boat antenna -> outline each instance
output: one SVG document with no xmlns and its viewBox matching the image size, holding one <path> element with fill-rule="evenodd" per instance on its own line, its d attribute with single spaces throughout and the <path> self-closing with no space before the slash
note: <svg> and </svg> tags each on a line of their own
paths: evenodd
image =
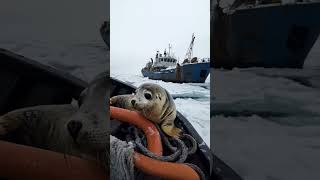
<svg viewBox="0 0 320 180">
<path fill-rule="evenodd" d="M 169 49 L 168 56 L 170 56 L 171 48 L 172 47 L 169 42 Z"/>
<path fill-rule="evenodd" d="M 194 38 L 194 32 L 192 35 L 192 39 L 190 43 L 189 47 L 187 51 L 185 59 L 188 59 L 189 63 L 190 62 L 193 55 L 193 48 L 195 36 Z"/>
</svg>

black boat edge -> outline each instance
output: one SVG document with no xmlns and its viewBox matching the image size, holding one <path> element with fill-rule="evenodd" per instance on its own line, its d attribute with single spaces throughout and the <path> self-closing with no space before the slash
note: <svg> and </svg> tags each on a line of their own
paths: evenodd
<svg viewBox="0 0 320 180">
<path fill-rule="evenodd" d="M 0 86 L 1 90 L 0 99 L 0 114 L 24 107 L 42 104 L 65 104 L 69 103 L 74 99 L 78 99 L 80 93 L 88 84 L 88 83 L 69 74 L 58 70 L 54 68 L 29 59 L 23 56 L 16 54 L 4 49 L 0 49 Z"/>
<path fill-rule="evenodd" d="M 87 82 L 81 80 L 69 74 L 27 58 L 4 49 L 0 49 L 0 87 L 2 92 L 0 95 L 0 114 L 16 109 L 29 106 L 48 104 L 64 104 L 71 103 L 72 99 L 78 99 L 80 92 L 87 86 Z M 227 165 L 221 160 L 215 156 L 196 131 L 186 118 L 182 114 L 178 113 L 177 115 L 178 125 L 182 126 L 184 130 L 195 138 L 198 142 L 199 148 L 195 156 L 193 157 L 195 161 L 203 162 L 204 169 L 206 169 L 208 179 L 235 180 L 241 180 L 241 178 Z M 125 83 L 111 77 L 111 96 L 117 94 L 126 94 L 131 91 L 134 91 L 135 87 L 129 84 Z"/>
</svg>

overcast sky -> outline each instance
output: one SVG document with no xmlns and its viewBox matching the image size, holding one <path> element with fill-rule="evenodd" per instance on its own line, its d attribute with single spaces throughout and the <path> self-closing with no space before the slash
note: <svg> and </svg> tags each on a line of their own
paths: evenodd
<svg viewBox="0 0 320 180">
<path fill-rule="evenodd" d="M 191 40 L 192 32 L 196 37 L 194 45 L 194 56 L 201 58 L 210 56 L 210 0 L 120 0 L 111 0 L 110 4 L 111 10 L 110 14 L 111 26 L 111 35 L 110 39 L 111 43 L 111 60 L 110 64 L 112 73 L 120 74 L 121 73 L 127 73 L 140 74 L 140 70 L 150 59 L 154 57 L 157 50 L 163 52 L 164 48 L 168 49 L 168 43 L 172 44 L 172 49 L 176 56 L 183 60 Z"/>
</svg>

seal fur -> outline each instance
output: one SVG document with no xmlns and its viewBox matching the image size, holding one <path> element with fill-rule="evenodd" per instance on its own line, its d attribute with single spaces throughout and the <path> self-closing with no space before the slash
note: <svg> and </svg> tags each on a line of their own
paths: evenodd
<svg viewBox="0 0 320 180">
<path fill-rule="evenodd" d="M 18 109 L 7 113 L 0 117 L 0 135 L 4 139 L 18 143 L 28 145 L 59 152 L 76 156 L 87 159 L 93 159 L 105 163 L 108 158 L 105 160 L 105 154 L 109 154 L 109 136 L 107 116 L 108 112 L 107 103 L 107 81 L 108 79 L 105 73 L 98 75 L 81 94 L 79 101 L 79 108 L 71 104 L 57 105 L 43 105 Z M 71 121 L 76 121 L 81 123 L 82 127 L 75 138 L 71 136 L 67 126 Z"/>
<path fill-rule="evenodd" d="M 176 107 L 172 97 L 167 90 L 160 86 L 156 84 L 150 83 L 145 83 L 138 87 L 134 94 L 121 95 L 115 96 L 110 99 L 110 105 L 118 107 L 136 111 L 143 115 L 147 119 L 161 125 L 161 129 L 168 135 L 174 137 L 179 137 L 180 133 L 181 133 L 181 129 L 175 127 L 174 121 L 176 117 Z"/>
</svg>

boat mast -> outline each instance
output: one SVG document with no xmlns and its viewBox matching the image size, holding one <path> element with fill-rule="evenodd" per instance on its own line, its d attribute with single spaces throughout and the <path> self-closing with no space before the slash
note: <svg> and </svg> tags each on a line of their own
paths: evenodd
<svg viewBox="0 0 320 180">
<path fill-rule="evenodd" d="M 170 56 L 171 48 L 172 47 L 169 42 L 169 49 L 168 56 Z"/>
<path fill-rule="evenodd" d="M 194 38 L 194 32 L 192 35 L 192 39 L 190 43 L 189 47 L 186 54 L 186 58 L 188 61 L 189 62 L 190 62 L 193 55 L 193 48 L 195 36 Z"/>
</svg>

